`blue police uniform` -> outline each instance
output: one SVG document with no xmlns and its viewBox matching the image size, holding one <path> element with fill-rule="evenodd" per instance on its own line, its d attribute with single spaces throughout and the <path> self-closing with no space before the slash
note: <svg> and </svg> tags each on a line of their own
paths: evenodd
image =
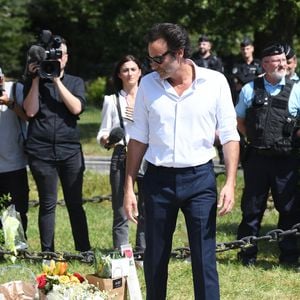
<svg viewBox="0 0 300 300">
<path fill-rule="evenodd" d="M 245 186 L 241 200 L 242 220 L 238 228 L 237 238 L 240 239 L 246 236 L 258 236 L 261 225 L 261 222 L 266 208 L 269 191 L 271 192 L 275 207 L 279 214 L 278 227 L 283 230 L 289 229 L 300 220 L 300 199 L 297 184 L 299 177 L 299 159 L 296 155 L 292 153 L 288 155 L 276 155 L 269 149 L 259 149 L 250 143 L 247 152 L 247 157 L 244 163 L 244 180 Z M 295 236 L 285 238 L 279 242 L 280 254 L 279 261 L 283 263 L 297 263 L 299 255 L 297 244 L 297 240 Z M 244 86 L 240 94 L 238 103 L 236 107 L 236 113 L 239 118 L 245 119 L 247 111 L 253 104 L 255 96 L 254 82 L 252 81 Z M 291 116 L 295 117 L 299 115 L 300 107 L 300 84 L 294 84 L 289 94 L 288 103 L 288 111 Z M 257 245 L 243 250 L 238 254 L 243 264 L 248 265 L 255 262 L 258 250 Z M 287 83 L 285 77 L 278 83 L 272 86 L 267 80 L 263 79 L 264 88 L 268 95 L 274 96 L 279 94 Z M 247 122 L 246 124 L 246 133 L 247 131 Z"/>
</svg>

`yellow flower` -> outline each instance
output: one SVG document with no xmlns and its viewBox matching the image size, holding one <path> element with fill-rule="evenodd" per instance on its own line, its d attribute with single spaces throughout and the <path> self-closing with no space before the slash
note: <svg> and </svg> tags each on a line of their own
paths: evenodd
<svg viewBox="0 0 300 300">
<path fill-rule="evenodd" d="M 63 284 L 71 282 L 70 281 L 70 280 L 69 276 L 65 275 L 60 276 L 58 277 L 59 283 Z"/>
<path fill-rule="evenodd" d="M 71 275 L 70 276 L 70 282 L 75 283 L 80 283 L 79 279 L 75 276 Z"/>
<path fill-rule="evenodd" d="M 67 271 L 68 266 L 67 262 L 60 261 L 62 262 L 56 262 L 55 265 L 54 275 L 65 275 Z"/>
<path fill-rule="evenodd" d="M 50 275 L 53 275 L 55 268 L 55 261 L 53 260 L 49 260 L 51 261 L 43 261 L 42 265 L 43 273 Z"/>
</svg>

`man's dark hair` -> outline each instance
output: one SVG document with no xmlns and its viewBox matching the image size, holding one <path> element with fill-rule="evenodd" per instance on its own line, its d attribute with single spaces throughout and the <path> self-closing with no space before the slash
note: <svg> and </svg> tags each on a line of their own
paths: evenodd
<svg viewBox="0 0 300 300">
<path fill-rule="evenodd" d="M 241 47 L 246 47 L 250 45 L 253 45 L 253 43 L 251 39 L 247 37 L 243 37 L 245 38 L 241 41 L 240 46 Z"/>
<path fill-rule="evenodd" d="M 287 61 L 288 60 L 294 57 L 295 55 L 295 53 L 293 49 L 289 44 L 285 43 L 284 45 L 283 43 L 284 50 L 286 57 Z"/>
<path fill-rule="evenodd" d="M 161 38 L 165 40 L 168 46 L 168 50 L 175 52 L 181 49 L 185 50 L 184 51 L 184 59 L 190 56 L 191 47 L 190 44 L 190 40 L 187 31 L 182 27 L 176 24 L 170 23 L 157 23 L 152 27 L 146 35 L 145 39 L 147 43 L 151 43 Z"/>
<path fill-rule="evenodd" d="M 129 61 L 132 61 L 136 63 L 140 70 L 141 69 L 142 71 L 142 65 L 140 61 L 134 56 L 129 54 L 122 57 L 117 63 L 114 70 L 113 77 L 113 82 L 116 93 L 123 89 L 123 83 L 121 79 L 119 77 L 120 70 L 123 64 Z"/>
</svg>

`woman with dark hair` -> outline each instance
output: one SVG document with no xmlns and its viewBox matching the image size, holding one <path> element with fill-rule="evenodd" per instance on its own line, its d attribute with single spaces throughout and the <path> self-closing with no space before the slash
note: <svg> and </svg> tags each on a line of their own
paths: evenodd
<svg viewBox="0 0 300 300">
<path fill-rule="evenodd" d="M 113 82 L 116 93 L 111 95 L 105 95 L 102 113 L 102 122 L 97 137 L 97 141 L 104 147 L 108 149 L 112 148 L 113 152 L 111 160 L 110 173 L 110 180 L 112 195 L 113 221 L 112 234 L 113 232 L 113 245 L 116 249 L 125 244 L 129 244 L 128 231 L 128 221 L 123 208 L 123 189 L 125 174 L 126 150 L 126 146 L 129 139 L 128 128 L 132 122 L 132 117 L 135 100 L 139 82 L 142 75 L 142 69 L 141 64 L 133 55 L 125 55 L 116 65 L 113 76 Z M 143 251 L 145 247 L 143 219 L 142 212 L 138 218 L 138 224 L 136 238 L 136 248 Z M 112 130 L 117 133 L 114 136 Z M 141 206 L 140 212 L 144 211 Z M 142 205 L 142 200 L 138 203 Z"/>
</svg>

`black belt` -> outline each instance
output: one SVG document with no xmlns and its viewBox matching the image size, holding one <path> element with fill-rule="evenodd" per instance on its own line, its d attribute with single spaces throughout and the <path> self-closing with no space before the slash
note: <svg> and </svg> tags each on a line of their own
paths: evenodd
<svg viewBox="0 0 300 300">
<path fill-rule="evenodd" d="M 155 170 L 160 172 L 173 173 L 190 173 L 188 172 L 194 173 L 198 169 L 208 164 L 212 164 L 212 160 L 211 160 L 206 163 L 200 165 L 188 167 L 173 167 L 157 166 L 149 162 L 147 168 L 150 170 Z"/>
</svg>

